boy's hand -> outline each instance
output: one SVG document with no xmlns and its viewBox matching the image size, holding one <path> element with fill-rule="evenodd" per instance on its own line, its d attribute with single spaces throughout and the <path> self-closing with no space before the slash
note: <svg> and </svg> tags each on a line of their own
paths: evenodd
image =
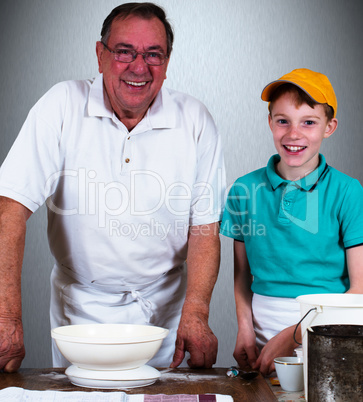
<svg viewBox="0 0 363 402">
<path fill-rule="evenodd" d="M 295 325 L 294 325 L 285 329 L 275 336 L 263 347 L 255 365 L 254 369 L 259 369 L 262 375 L 266 376 L 275 371 L 274 358 L 282 356 L 293 356 L 294 350 L 296 348 L 299 346 L 294 340 L 293 335 L 295 329 Z"/>
<path fill-rule="evenodd" d="M 254 368 L 259 355 L 259 351 L 256 345 L 256 337 L 253 328 L 243 328 L 238 332 L 236 344 L 233 356 L 237 362 L 240 368 L 247 370 L 250 368 Z"/>
</svg>

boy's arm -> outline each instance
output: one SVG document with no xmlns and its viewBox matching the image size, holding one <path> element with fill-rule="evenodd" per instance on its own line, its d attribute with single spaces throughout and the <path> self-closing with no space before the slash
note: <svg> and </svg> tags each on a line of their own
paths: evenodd
<svg viewBox="0 0 363 402">
<path fill-rule="evenodd" d="M 347 249 L 346 251 L 348 270 L 350 282 L 350 287 L 347 293 L 363 294 L 363 244 Z"/>
<path fill-rule="evenodd" d="M 294 333 L 296 325 L 294 325 L 284 329 L 276 335 L 270 339 L 261 351 L 260 355 L 256 363 L 256 369 L 259 369 L 262 375 L 266 376 L 275 370 L 274 359 L 279 356 L 292 356 L 295 348 L 296 348 L 300 345 L 294 341 Z M 301 343 L 301 332 L 300 325 L 296 335 L 296 340 Z"/>
<path fill-rule="evenodd" d="M 293 341 L 293 333 L 295 329 L 295 325 L 283 330 L 269 341 L 263 349 L 257 362 L 260 370 L 263 375 L 269 374 L 270 372 L 274 370 L 273 359 L 279 355 L 284 355 L 289 356 L 298 345 Z M 363 245 L 359 245 L 346 250 L 347 261 L 350 281 L 351 286 L 347 293 L 363 294 Z M 297 341 L 301 342 L 301 330 L 299 329 L 296 334 Z"/>
<path fill-rule="evenodd" d="M 252 296 L 253 294 L 251 290 L 252 278 L 245 248 L 245 243 L 240 241 L 234 240 L 234 290 L 238 327 L 238 331 L 236 344 L 233 356 L 241 368 L 247 368 L 254 365 L 258 357 L 258 350 L 256 346 L 256 338 L 254 330 L 252 315 Z"/>
</svg>

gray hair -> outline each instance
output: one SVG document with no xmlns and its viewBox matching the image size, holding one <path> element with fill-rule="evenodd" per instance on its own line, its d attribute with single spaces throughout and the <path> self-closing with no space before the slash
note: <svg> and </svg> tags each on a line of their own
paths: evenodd
<svg viewBox="0 0 363 402">
<path fill-rule="evenodd" d="M 114 8 L 111 12 L 106 18 L 103 24 L 101 32 L 101 41 L 107 44 L 110 35 L 112 22 L 116 19 L 126 19 L 129 15 L 138 16 L 146 19 L 150 19 L 154 17 L 158 18 L 163 24 L 165 28 L 167 40 L 167 56 L 169 57 L 171 53 L 173 45 L 174 35 L 171 25 L 167 20 L 165 11 L 160 7 L 154 4 L 149 2 L 139 3 L 134 2 L 132 3 L 126 3 Z"/>
</svg>

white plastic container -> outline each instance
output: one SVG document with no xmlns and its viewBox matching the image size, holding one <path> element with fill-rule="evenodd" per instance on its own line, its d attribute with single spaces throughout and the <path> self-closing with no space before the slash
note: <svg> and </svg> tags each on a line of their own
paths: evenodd
<svg viewBox="0 0 363 402">
<path fill-rule="evenodd" d="M 363 325 L 363 294 L 348 294 L 316 294 L 299 296 L 296 300 L 300 303 L 300 309 L 302 318 L 306 315 L 301 324 L 303 350 L 304 368 L 304 386 L 306 401 L 308 397 L 308 355 L 307 351 L 308 345 L 307 336 L 307 328 L 318 325 L 340 324 Z"/>
</svg>

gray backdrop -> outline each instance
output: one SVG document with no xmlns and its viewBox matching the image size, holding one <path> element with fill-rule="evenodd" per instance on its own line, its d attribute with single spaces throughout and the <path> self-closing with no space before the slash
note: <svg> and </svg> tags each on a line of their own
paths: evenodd
<svg viewBox="0 0 363 402">
<path fill-rule="evenodd" d="M 213 115 L 223 138 L 227 172 L 228 186 L 241 175 L 265 165 L 270 155 L 275 152 L 267 121 L 267 104 L 260 100 L 260 93 L 264 85 L 295 68 L 304 67 L 323 72 L 328 75 L 336 91 L 339 105 L 338 112 L 339 127 L 337 132 L 323 144 L 322 150 L 329 164 L 363 182 L 362 141 L 361 127 L 363 126 L 362 67 L 363 2 L 359 0 L 157 0 L 165 8 L 175 29 L 175 44 L 165 85 L 194 95 L 205 103 Z M 113 8 L 123 1 L 111 0 L 3 0 L 1 9 L 0 40 L 2 52 L 1 65 L 1 107 L 0 162 L 4 159 L 32 105 L 55 83 L 62 80 L 90 78 L 98 74 L 95 47 L 103 20 Z M 22 367 L 51 367 L 50 334 L 48 315 L 49 301 L 49 278 L 53 261 L 48 249 L 46 234 L 46 212 L 44 206 L 29 220 L 25 257 L 23 267 L 23 316 L 27 354 Z M 236 323 L 233 294 L 232 241 L 223 238 L 221 271 L 212 301 L 210 324 L 219 339 L 218 366 L 227 366 L 234 363 L 232 355 L 236 336 Z"/>
</svg>

